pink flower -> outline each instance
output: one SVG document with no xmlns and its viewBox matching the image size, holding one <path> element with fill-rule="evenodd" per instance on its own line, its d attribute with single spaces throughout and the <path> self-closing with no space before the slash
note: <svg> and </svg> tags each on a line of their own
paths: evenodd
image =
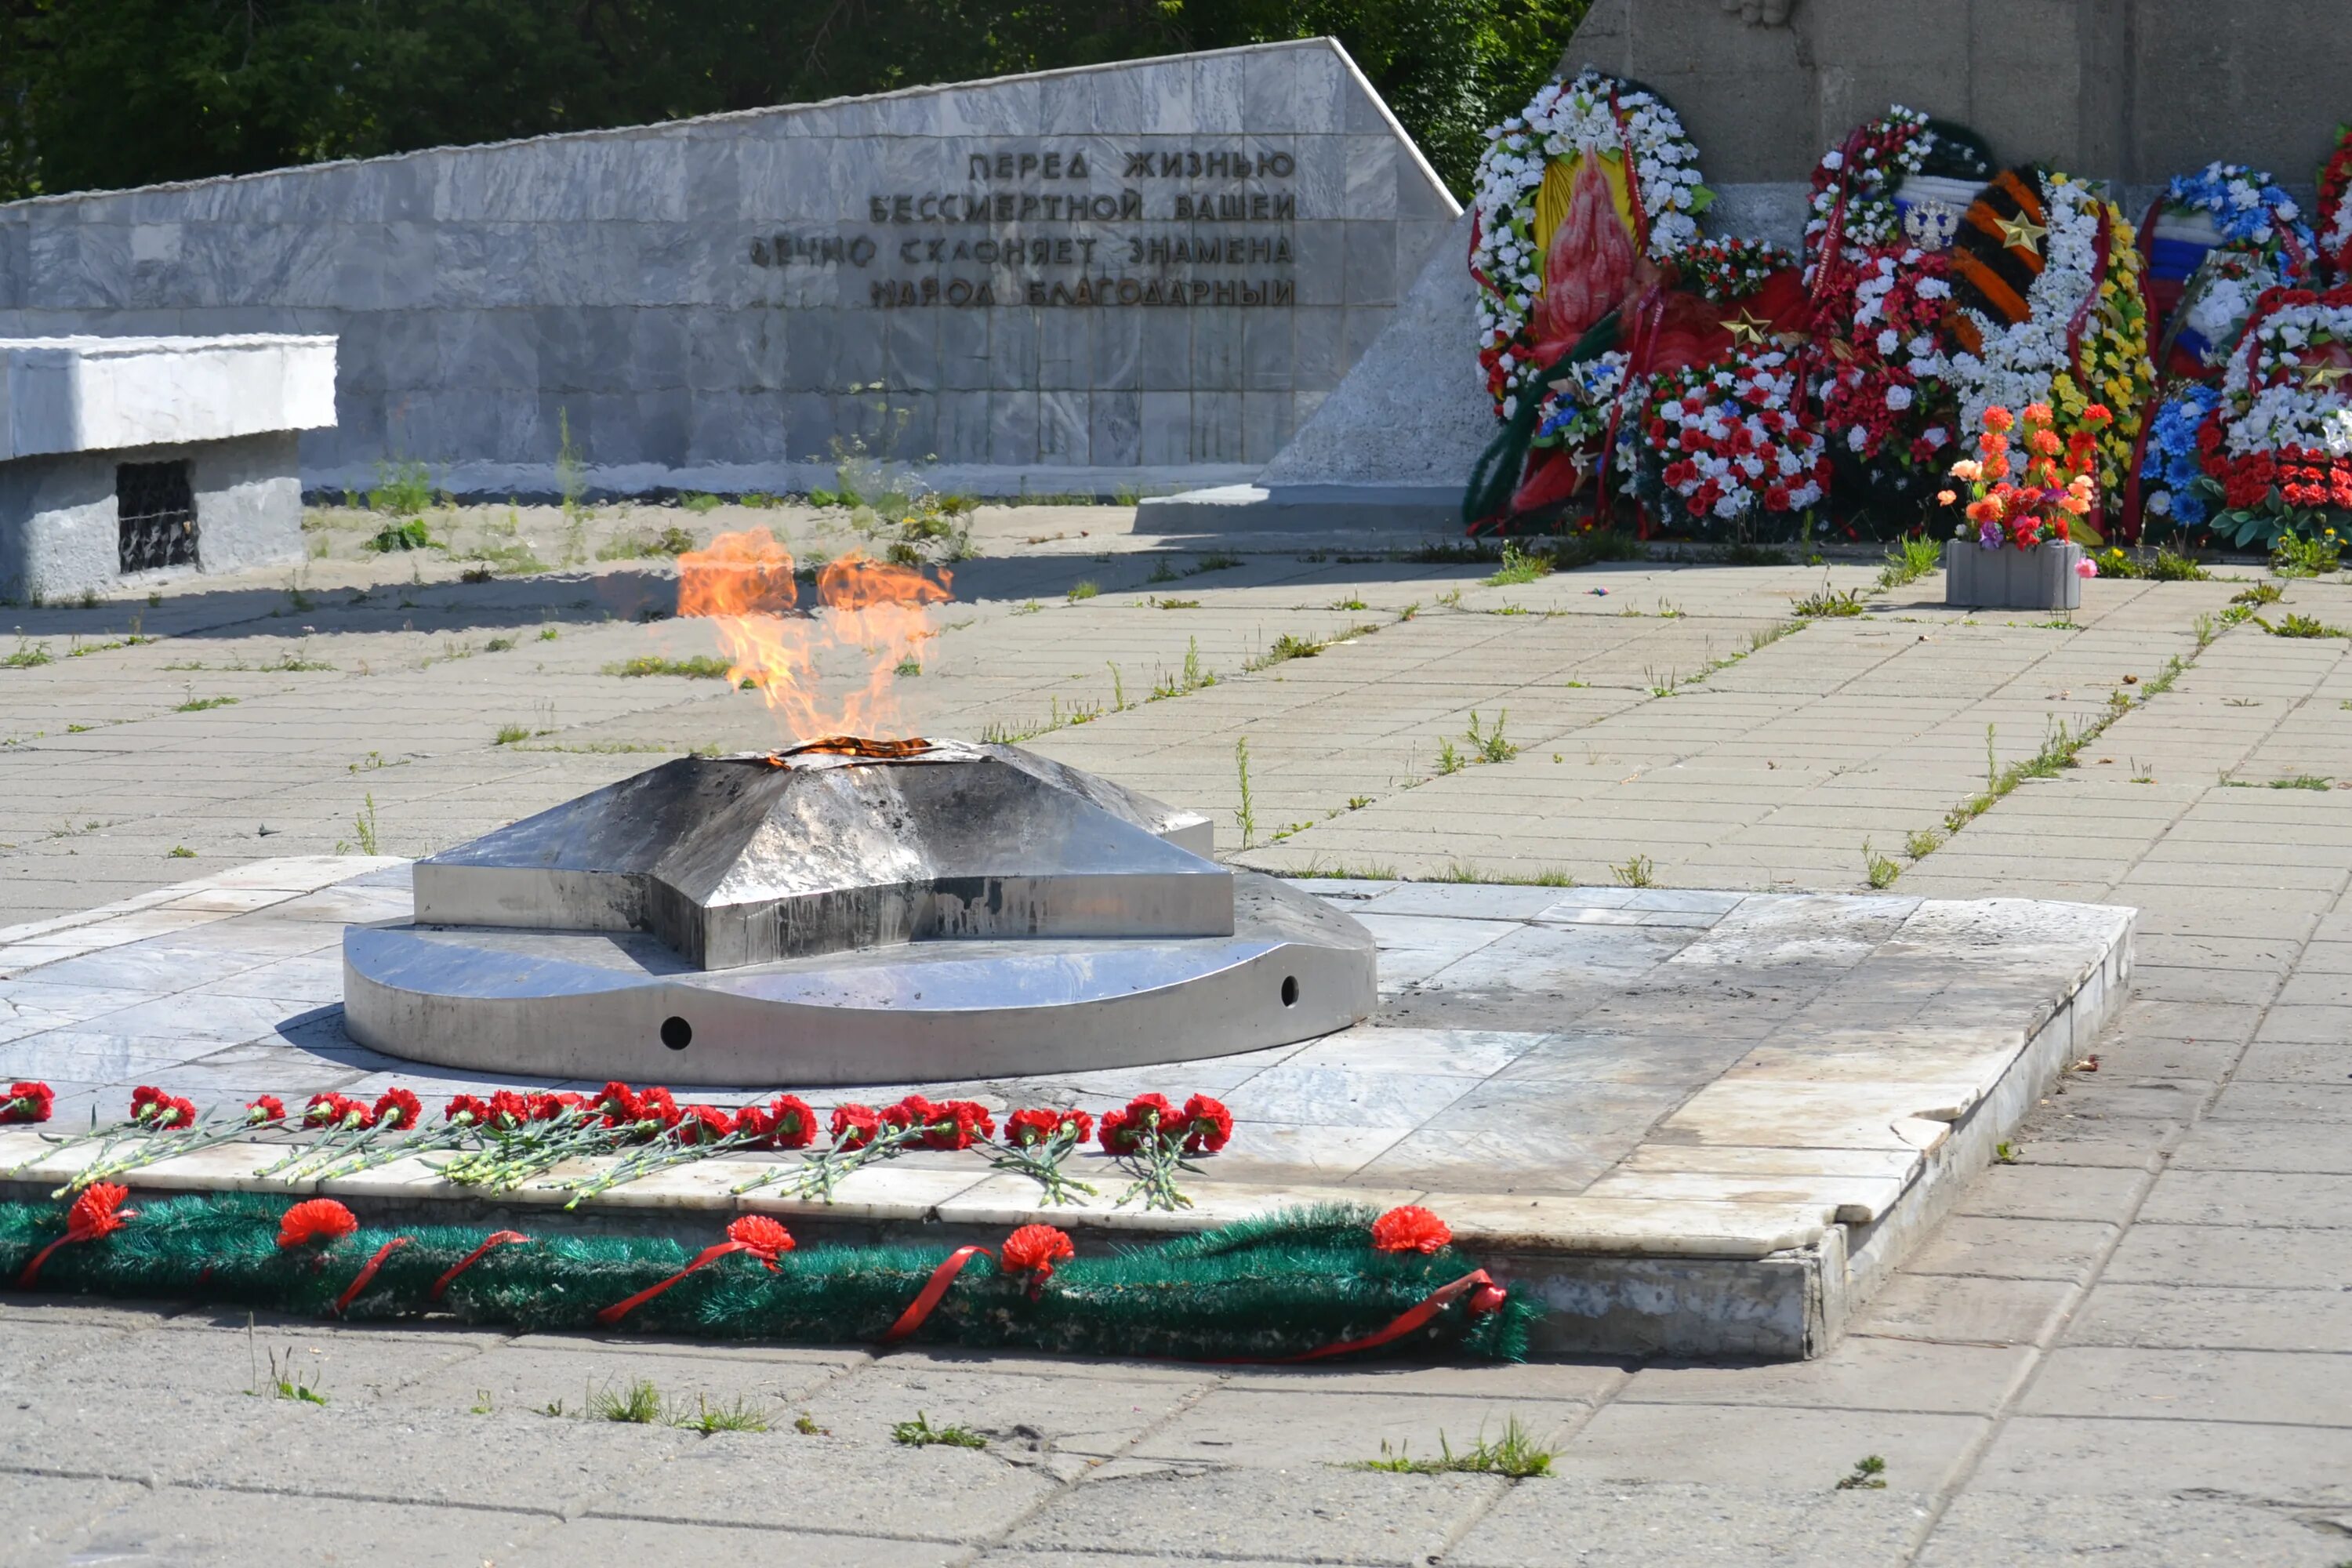
<svg viewBox="0 0 2352 1568">
<path fill-rule="evenodd" d="M 2089 579 L 2098 576 L 2097 568 L 2094 561 L 2086 557 L 2075 563 L 2074 570 L 2079 578 Z"/>
</svg>

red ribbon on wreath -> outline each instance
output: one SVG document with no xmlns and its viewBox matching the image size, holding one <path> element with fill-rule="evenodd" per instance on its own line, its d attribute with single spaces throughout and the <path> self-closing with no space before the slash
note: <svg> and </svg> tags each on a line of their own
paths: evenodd
<svg viewBox="0 0 2352 1568">
<path fill-rule="evenodd" d="M 392 1253 L 408 1245 L 411 1237 L 396 1237 L 378 1248 L 342 1292 L 336 1299 L 330 1309 L 334 1315 L 341 1316 L 372 1280 L 383 1264 Z"/>
<path fill-rule="evenodd" d="M 79 1194 L 68 1214 L 66 1233 L 32 1257 L 16 1282 L 19 1289 L 33 1289 L 41 1268 L 51 1255 L 65 1246 L 99 1239 L 120 1228 L 138 1212 L 120 1207 L 129 1194 L 129 1188 L 119 1184 L 99 1182 Z"/>
<path fill-rule="evenodd" d="M 1269 1358 L 1227 1358 L 1227 1364 L 1296 1364 L 1377 1348 L 1418 1331 L 1466 1292 L 1470 1295 L 1469 1310 L 1475 1316 L 1498 1310 L 1507 1299 L 1507 1292 L 1495 1283 L 1486 1270 L 1477 1269 L 1433 1291 L 1428 1297 L 1371 1334 L 1319 1347 L 1296 1355 Z"/>
<path fill-rule="evenodd" d="M 1851 189 L 1851 174 L 1865 127 L 1855 127 L 1841 146 L 1836 196 L 1828 218 L 1811 289 L 1811 302 L 1817 310 L 1828 294 L 1832 268 L 1842 262 L 1842 245 Z"/>
<path fill-rule="evenodd" d="M 795 1244 L 784 1226 L 767 1216 L 753 1215 L 737 1219 L 728 1226 L 729 1240 L 708 1247 L 682 1269 L 657 1283 L 597 1312 L 597 1321 L 609 1326 L 617 1322 L 641 1304 L 656 1297 L 701 1268 L 730 1254 L 743 1251 L 758 1258 L 772 1273 L 776 1271 L 775 1258 L 782 1252 L 793 1250 Z"/>
<path fill-rule="evenodd" d="M 428 1292 L 430 1299 L 438 1302 L 455 1279 L 492 1249 L 500 1246 L 528 1242 L 530 1238 L 521 1233 L 509 1230 L 494 1232 L 479 1245 L 437 1279 Z"/>
<path fill-rule="evenodd" d="M 886 1345 L 899 1343 L 915 1333 L 936 1308 L 968 1261 L 976 1255 L 993 1257 L 987 1248 L 974 1245 L 957 1248 L 936 1268 L 920 1292 L 877 1342 Z"/>
</svg>

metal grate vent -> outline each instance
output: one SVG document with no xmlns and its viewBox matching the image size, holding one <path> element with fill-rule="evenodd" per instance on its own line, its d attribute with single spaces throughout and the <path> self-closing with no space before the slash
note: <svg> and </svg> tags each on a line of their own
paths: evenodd
<svg viewBox="0 0 2352 1568">
<path fill-rule="evenodd" d="M 119 565 L 123 574 L 197 563 L 195 506 L 187 461 L 118 465 L 116 495 L 119 528 Z"/>
</svg>

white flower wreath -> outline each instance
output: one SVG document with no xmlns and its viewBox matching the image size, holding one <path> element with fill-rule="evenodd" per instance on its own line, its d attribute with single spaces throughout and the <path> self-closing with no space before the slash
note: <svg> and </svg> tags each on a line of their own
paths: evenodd
<svg viewBox="0 0 2352 1568">
<path fill-rule="evenodd" d="M 1959 397 L 1963 430 L 1972 433 L 1981 430 L 1984 410 L 1997 405 L 2014 411 L 2052 399 L 2053 377 L 2072 367 L 2067 337 L 2077 312 L 2100 284 L 2096 239 L 2106 208 L 2088 184 L 2068 176 L 2050 174 L 2042 180 L 2047 234 L 2044 268 L 2027 291 L 2027 318 L 2015 323 L 1996 324 L 1979 310 L 1969 310 L 1981 335 L 1982 353 L 1956 350 L 1948 358 L 1948 377 Z"/>
<path fill-rule="evenodd" d="M 2270 312 L 2247 332 L 2231 357 L 2222 384 L 2227 449 L 2233 458 L 2300 447 L 2340 457 L 2352 456 L 2352 407 L 2337 376 L 2312 377 L 2306 366 L 2322 348 L 2352 344 L 2352 306 L 2314 302 L 2284 306 Z"/>
<path fill-rule="evenodd" d="M 1697 169 L 1697 153 L 1674 112 L 1649 92 L 1625 89 L 1612 77 L 1588 68 L 1570 83 L 1548 82 L 1523 111 L 1488 132 L 1489 144 L 1478 165 L 1474 202 L 1478 227 L 1471 265 L 1484 282 L 1478 307 L 1478 349 L 1505 418 L 1516 411 L 1517 395 L 1538 369 L 1525 362 L 1527 326 L 1543 283 L 1543 258 L 1533 236 L 1537 196 L 1551 160 L 1584 154 L 1632 155 L 1633 175 L 1648 226 L 1647 251 L 1654 258 L 1664 258 L 1697 238 L 1696 216 L 1712 202 Z"/>
</svg>

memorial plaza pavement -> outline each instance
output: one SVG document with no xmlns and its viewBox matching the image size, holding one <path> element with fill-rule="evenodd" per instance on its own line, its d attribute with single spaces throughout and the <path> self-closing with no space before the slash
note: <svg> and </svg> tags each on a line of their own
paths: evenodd
<svg viewBox="0 0 2352 1568">
<path fill-rule="evenodd" d="M 243 1313 L 0 1294 L 0 1563 L 698 1563 L 754 1552 L 856 1564 L 1862 1564 L 2345 1563 L 2352 1545 L 2352 671 L 2345 636 L 2272 636 L 2285 611 L 2352 626 L 2352 584 L 2299 578 L 2254 619 L 2231 602 L 2267 575 L 2250 564 L 2198 584 L 2096 580 L 2070 618 L 1947 610 L 1937 574 L 1887 587 L 1863 555 L 1770 566 L 1654 558 L 1534 576 L 1409 537 L 1140 537 L 1130 508 L 982 508 L 935 631 L 896 684 L 907 730 L 1021 742 L 1215 818 L 1222 854 L 1292 874 L 1717 889 L 2048 898 L 2137 906 L 2138 964 L 2120 1017 L 1825 1356 L 1766 1366 L 1609 1361 L 1275 1371 L 948 1352 L 803 1350 L 249 1321 Z M 429 520 L 449 549 L 376 555 L 357 547 L 381 520 L 321 512 L 302 569 L 203 579 L 113 603 L 0 610 L 0 928 L 38 923 L 275 856 L 427 854 L 688 749 L 764 747 L 779 734 L 758 694 L 672 670 L 716 649 L 709 625 L 675 619 L 672 563 L 635 551 L 661 530 L 774 526 L 800 548 L 855 542 L 840 511 L 638 507 L 573 522 L 547 509 L 469 508 Z M 642 1377 L 670 1397 L 765 1408 L 772 1430 L 716 1434 L 575 1419 L 583 1390 Z M 1495 1437 L 1514 1423 L 1555 1456 L 1544 1476 L 1381 1473 L 1360 1461 Z M 986 1449 L 898 1447 L 888 1429 L 917 1413 L 987 1435 Z M 293 1358 L 325 1404 L 251 1397 L 268 1352 Z M 1801 602 L 1849 595 L 1861 614 L 1798 616 Z"/>
</svg>

